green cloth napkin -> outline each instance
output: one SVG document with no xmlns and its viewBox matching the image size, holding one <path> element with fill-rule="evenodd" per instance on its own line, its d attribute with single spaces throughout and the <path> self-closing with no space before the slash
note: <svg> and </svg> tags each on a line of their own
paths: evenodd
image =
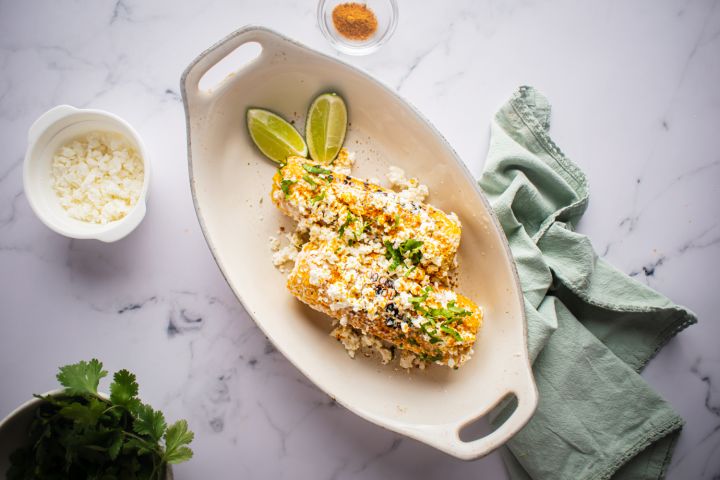
<svg viewBox="0 0 720 480">
<path fill-rule="evenodd" d="M 588 186 L 584 173 L 560 151 L 548 135 L 550 106 L 546 98 L 530 87 L 521 87 L 496 115 L 492 124 L 489 153 L 480 184 L 490 201 L 510 243 L 522 284 L 528 325 L 529 348 L 539 395 L 538 410 L 528 424 L 508 444 L 504 457 L 512 479 L 662 479 L 684 421 L 637 373 L 674 334 L 697 321 L 694 314 L 617 270 L 596 255 L 588 238 L 573 231 L 588 204 Z M 505 419 L 506 411 L 495 422 Z"/>
</svg>

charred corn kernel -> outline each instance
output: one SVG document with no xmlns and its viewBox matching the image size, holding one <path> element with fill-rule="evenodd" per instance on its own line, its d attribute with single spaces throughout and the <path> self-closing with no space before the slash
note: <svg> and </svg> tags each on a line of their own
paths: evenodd
<svg viewBox="0 0 720 480">
<path fill-rule="evenodd" d="M 369 239 L 378 239 L 384 246 L 383 254 L 391 255 L 397 262 L 389 267 L 404 274 L 414 267 L 421 269 L 418 275 L 426 273 L 442 277 L 453 267 L 455 254 L 459 246 L 461 231 L 460 222 L 454 214 L 449 215 L 427 204 L 405 199 L 393 191 L 343 174 L 300 157 L 289 157 L 286 164 L 274 176 L 271 196 L 273 201 L 280 210 L 302 223 L 328 228 L 349 245 Z"/>
<path fill-rule="evenodd" d="M 321 236 L 307 243 L 297 257 L 295 266 L 288 278 L 287 287 L 293 295 L 314 309 L 321 311 L 340 321 L 341 325 L 349 325 L 365 334 L 373 335 L 397 347 L 411 352 L 423 359 L 450 366 L 460 366 L 470 357 L 478 329 L 482 321 L 482 313 L 479 307 L 467 298 L 441 286 L 431 286 L 427 281 L 423 284 L 412 278 L 388 273 L 388 268 L 392 260 L 385 257 L 384 246 L 378 241 L 368 241 L 349 246 L 336 235 Z"/>
</svg>

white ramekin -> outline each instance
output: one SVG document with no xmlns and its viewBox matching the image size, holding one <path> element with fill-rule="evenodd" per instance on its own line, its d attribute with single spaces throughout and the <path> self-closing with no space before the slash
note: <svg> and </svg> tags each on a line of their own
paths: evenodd
<svg viewBox="0 0 720 480">
<path fill-rule="evenodd" d="M 41 221 L 52 230 L 67 237 L 79 239 L 96 239 L 105 242 L 114 242 L 124 237 L 136 228 L 145 216 L 150 174 L 149 158 L 141 138 L 132 126 L 118 116 L 101 110 L 89 109 L 79 109 L 66 105 L 59 105 L 46 112 L 37 119 L 29 129 L 28 143 L 23 170 L 24 191 L 32 209 Z M 52 158 L 57 149 L 74 138 L 93 131 L 106 131 L 121 134 L 136 148 L 144 163 L 144 177 L 142 191 L 133 209 L 122 219 L 104 224 L 85 222 L 70 217 L 60 204 L 59 200 L 52 187 Z"/>
</svg>

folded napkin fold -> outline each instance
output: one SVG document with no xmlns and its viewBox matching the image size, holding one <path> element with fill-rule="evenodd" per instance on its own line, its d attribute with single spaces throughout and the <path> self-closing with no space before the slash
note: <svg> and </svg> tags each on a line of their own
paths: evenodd
<svg viewBox="0 0 720 480">
<path fill-rule="evenodd" d="M 530 87 L 521 87 L 496 115 L 492 124 L 490 147 L 480 186 L 485 191 L 509 240 L 522 285 L 528 325 L 529 348 L 540 399 L 538 409 L 531 421 L 508 443 L 504 458 L 512 479 L 662 479 L 683 421 L 672 409 L 638 374 L 654 354 L 676 333 L 697 321 L 693 313 L 617 270 L 596 255 L 587 237 L 573 231 L 588 204 L 588 186 L 584 173 L 568 159 L 548 136 L 550 108 L 546 98 Z M 506 417 L 501 413 L 496 422 Z"/>
</svg>

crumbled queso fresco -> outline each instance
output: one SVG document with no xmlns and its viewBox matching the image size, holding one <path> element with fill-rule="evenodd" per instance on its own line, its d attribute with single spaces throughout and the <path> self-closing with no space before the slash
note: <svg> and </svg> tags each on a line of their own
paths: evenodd
<svg viewBox="0 0 720 480">
<path fill-rule="evenodd" d="M 365 356 L 377 356 L 384 365 L 396 360 L 399 367 L 405 369 L 415 368 L 424 369 L 431 362 L 420 358 L 408 350 L 396 349 L 387 342 L 374 335 L 364 333 L 344 322 L 336 320 L 330 335 L 340 341 L 351 358 L 355 358 L 358 352 Z M 269 247 L 273 254 L 273 264 L 284 274 L 290 270 L 302 247 L 307 241 L 316 239 L 327 240 L 327 235 L 336 236 L 331 230 L 307 224 L 301 220 L 295 232 L 269 237 Z M 405 172 L 400 167 L 390 166 L 386 175 L 391 187 L 405 201 L 424 202 L 429 193 L 427 186 L 420 184 L 417 178 L 407 178 Z M 331 169 L 335 172 L 350 175 L 354 159 L 354 154 L 343 148 Z M 324 269 L 312 269 L 310 281 L 313 284 L 318 283 L 324 279 L 312 277 L 323 276 Z M 368 179 L 372 183 L 380 184 L 376 179 Z M 336 297 L 344 297 L 341 291 Z M 341 308 L 345 305 L 337 304 L 336 308 Z"/>
<path fill-rule="evenodd" d="M 142 190 L 144 178 L 144 163 L 138 152 L 119 134 L 95 131 L 83 137 L 77 138 L 59 148 L 53 156 L 52 165 L 53 188 L 62 206 L 72 218 L 91 223 L 104 224 L 121 219 L 127 215 L 137 202 Z"/>
</svg>

